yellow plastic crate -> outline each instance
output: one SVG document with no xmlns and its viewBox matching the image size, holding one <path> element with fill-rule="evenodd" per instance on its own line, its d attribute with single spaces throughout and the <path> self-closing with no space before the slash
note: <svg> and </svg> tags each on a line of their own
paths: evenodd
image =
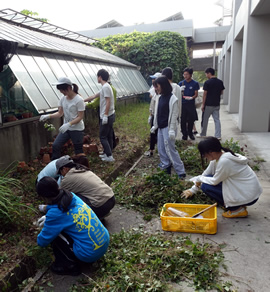
<svg viewBox="0 0 270 292">
<path fill-rule="evenodd" d="M 183 232 L 194 233 L 215 234 L 217 231 L 217 209 L 215 206 L 202 214 L 203 218 L 199 218 L 179 217 L 168 216 L 166 213 L 167 208 L 171 207 L 176 209 L 187 213 L 192 216 L 206 208 L 212 205 L 202 204 L 186 204 L 168 203 L 164 205 L 160 214 L 162 229 L 166 231 Z"/>
</svg>

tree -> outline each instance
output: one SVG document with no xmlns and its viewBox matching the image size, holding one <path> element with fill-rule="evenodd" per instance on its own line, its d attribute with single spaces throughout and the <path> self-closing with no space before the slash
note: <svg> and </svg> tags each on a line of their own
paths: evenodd
<svg viewBox="0 0 270 292">
<path fill-rule="evenodd" d="M 23 14 L 24 14 L 24 15 L 32 17 L 37 19 L 38 20 L 45 22 L 49 22 L 49 20 L 45 18 L 40 18 L 36 16 L 40 15 L 36 12 L 33 12 L 29 10 L 25 9 L 19 12 Z"/>
<path fill-rule="evenodd" d="M 189 62 L 185 38 L 178 33 L 166 31 L 163 31 L 151 33 L 137 32 L 136 31 L 129 34 L 125 34 L 121 35 L 119 34 L 100 39 L 100 41 L 92 44 L 102 49 L 136 65 L 140 67 L 140 70 L 143 76 L 147 79 L 153 74 L 156 72 L 161 72 L 162 69 L 166 67 L 172 67 L 174 74 L 174 81 L 179 82 L 182 78 L 183 69 L 189 64 Z"/>
</svg>

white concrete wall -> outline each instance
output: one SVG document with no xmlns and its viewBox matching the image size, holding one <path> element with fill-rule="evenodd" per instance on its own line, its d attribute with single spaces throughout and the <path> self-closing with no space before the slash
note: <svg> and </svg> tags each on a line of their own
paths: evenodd
<svg viewBox="0 0 270 292">
<path fill-rule="evenodd" d="M 228 111 L 231 113 L 238 113 L 238 126 L 241 131 L 246 132 L 266 132 L 270 130 L 270 104 L 269 81 L 270 57 L 269 59 L 270 37 L 269 31 L 270 29 L 270 0 L 236 0 L 234 3 L 234 9 L 235 13 L 232 28 L 226 39 L 219 60 L 219 75 L 224 82 L 226 88 L 223 95 L 224 103 L 228 105 Z M 251 15 L 254 10 L 256 11 Z"/>
</svg>

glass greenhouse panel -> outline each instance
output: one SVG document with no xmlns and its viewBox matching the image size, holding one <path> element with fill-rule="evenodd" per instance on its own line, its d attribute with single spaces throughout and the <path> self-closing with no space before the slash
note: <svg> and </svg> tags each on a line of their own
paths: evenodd
<svg viewBox="0 0 270 292">
<path fill-rule="evenodd" d="M 48 102 L 47 102 L 39 89 L 33 81 L 32 77 L 31 76 L 17 55 L 14 55 L 9 65 L 16 77 L 27 94 L 35 107 L 38 111 L 42 110 L 46 110 L 51 107 L 50 106 Z M 36 68 L 32 68 L 34 72 Z M 24 60 L 28 59 L 29 60 L 31 58 L 27 58 Z"/>
<path fill-rule="evenodd" d="M 137 74 L 136 73 L 137 71 L 136 70 L 128 69 L 126 71 L 127 73 L 134 81 L 135 90 L 138 92 L 145 92 L 145 87 L 143 82 L 142 84 L 142 80 L 139 79 Z M 144 79 L 143 81 L 145 82 Z"/>
<path fill-rule="evenodd" d="M 112 84 L 115 88 L 117 92 L 117 97 L 120 97 L 126 94 L 123 90 L 124 89 L 121 83 L 117 77 L 116 76 L 112 67 L 108 65 L 105 69 L 109 72 L 110 76 L 110 79 Z"/>
<path fill-rule="evenodd" d="M 133 94 L 139 91 L 136 88 L 136 84 L 137 82 L 132 75 L 129 74 L 129 72 L 128 68 L 123 68 L 123 71 L 122 69 L 124 76 L 125 74 L 127 81 L 128 79 L 128 83 L 131 85 L 129 85 L 132 90 L 132 92 Z"/>
<path fill-rule="evenodd" d="M 91 64 L 87 62 L 83 61 L 82 60 L 82 65 L 85 69 L 87 72 L 88 76 L 87 80 L 92 87 L 95 94 L 96 93 L 100 91 L 100 86 L 97 81 L 97 77 L 93 70 L 92 69 Z"/>
<path fill-rule="evenodd" d="M 119 74 L 119 68 L 113 66 L 111 67 L 113 70 L 113 72 L 115 80 L 119 81 L 117 83 L 118 87 L 119 86 L 121 94 L 121 96 L 126 96 L 128 95 L 126 90 L 124 84 L 123 84 Z"/>
<path fill-rule="evenodd" d="M 90 94 L 88 95 L 92 95 L 96 92 L 96 88 L 97 88 L 91 77 L 88 72 L 85 66 L 85 62 L 81 61 L 83 60 L 78 60 L 76 63 L 76 65 L 81 73 L 82 73 L 82 76 L 84 76 L 85 80 L 86 83 L 89 88 Z"/>
</svg>

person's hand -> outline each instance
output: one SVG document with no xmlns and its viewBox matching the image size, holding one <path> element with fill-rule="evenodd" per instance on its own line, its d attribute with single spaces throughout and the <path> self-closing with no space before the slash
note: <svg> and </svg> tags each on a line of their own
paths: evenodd
<svg viewBox="0 0 270 292">
<path fill-rule="evenodd" d="M 169 139 L 173 141 L 175 140 L 175 131 L 171 130 L 169 132 Z"/>
<path fill-rule="evenodd" d="M 38 227 L 42 228 L 44 225 L 46 219 L 46 215 L 42 216 L 42 217 L 38 219 L 37 223 Z"/>
<path fill-rule="evenodd" d="M 186 86 L 185 85 L 181 85 L 183 86 L 180 86 L 180 90 L 183 91 L 184 91 Z"/>
<path fill-rule="evenodd" d="M 153 116 L 149 116 L 148 120 L 148 124 L 151 125 L 152 117 Z"/>
<path fill-rule="evenodd" d="M 39 205 L 39 211 L 43 213 L 46 213 L 46 209 L 47 205 Z"/>
<path fill-rule="evenodd" d="M 202 104 L 201 109 L 201 110 L 203 113 L 205 109 L 205 105 Z"/>
<path fill-rule="evenodd" d="M 102 119 L 102 125 L 106 125 L 108 122 L 108 116 L 106 115 L 104 115 Z"/>
<path fill-rule="evenodd" d="M 45 121 L 49 119 L 50 119 L 50 114 L 45 114 L 47 115 L 41 115 L 39 120 L 40 122 Z"/>
<path fill-rule="evenodd" d="M 187 100 L 192 100 L 194 98 L 190 96 L 183 96 L 183 98 L 185 98 Z"/>
<path fill-rule="evenodd" d="M 186 199 L 192 197 L 194 193 L 190 190 L 192 189 L 188 189 L 188 190 L 183 191 L 181 195 L 181 198 L 185 198 Z"/>
<path fill-rule="evenodd" d="M 150 128 L 150 133 L 153 134 L 154 134 L 156 130 L 155 126 L 152 126 L 151 130 Z"/>
<path fill-rule="evenodd" d="M 71 126 L 70 122 L 64 124 L 59 128 L 59 132 L 61 133 L 65 133 Z"/>
</svg>

